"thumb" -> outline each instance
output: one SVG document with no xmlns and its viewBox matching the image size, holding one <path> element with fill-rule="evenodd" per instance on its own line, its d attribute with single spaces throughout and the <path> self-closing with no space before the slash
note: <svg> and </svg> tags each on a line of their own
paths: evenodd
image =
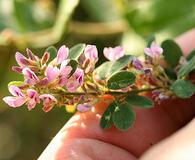
<svg viewBox="0 0 195 160">
<path fill-rule="evenodd" d="M 157 160 L 155 159 L 162 160 L 185 160 L 183 159 L 190 160 L 194 160 L 195 158 L 195 119 L 193 119 L 189 124 L 182 129 L 177 132 L 168 138 L 162 141 L 161 142 L 150 149 L 144 154 L 140 160 Z"/>
</svg>

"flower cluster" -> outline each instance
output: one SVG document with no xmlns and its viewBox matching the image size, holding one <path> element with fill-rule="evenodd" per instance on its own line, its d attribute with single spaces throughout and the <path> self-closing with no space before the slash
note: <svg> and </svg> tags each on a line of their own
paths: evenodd
<svg viewBox="0 0 195 160">
<path fill-rule="evenodd" d="M 74 72 L 72 73 L 70 72 L 74 69 L 69 65 L 70 59 L 68 59 L 69 51 L 67 47 L 63 45 L 57 52 L 56 58 L 49 62 L 50 56 L 50 52 L 45 52 L 43 56 L 40 58 L 32 53 L 28 48 L 27 51 L 28 58 L 22 55 L 21 53 L 17 52 L 15 56 L 17 62 L 19 66 L 12 66 L 13 71 L 24 75 L 24 84 L 20 85 L 21 86 L 11 85 L 9 87 L 9 91 L 14 96 L 8 96 L 3 99 L 9 106 L 14 107 L 19 107 L 26 103 L 29 110 L 33 109 L 39 101 L 43 101 L 43 110 L 46 112 L 50 111 L 53 107 L 56 104 L 60 105 L 60 96 L 55 92 L 59 92 L 62 88 L 68 92 L 76 92 L 83 85 L 84 77 L 84 71 L 81 67 L 76 68 Z M 98 58 L 97 51 L 96 47 L 91 45 L 87 45 L 84 52 L 84 61 L 89 61 L 90 68 L 94 68 L 96 62 Z"/>
<path fill-rule="evenodd" d="M 153 100 L 160 103 L 162 101 L 173 97 L 188 98 L 195 93 L 195 86 L 189 79 L 189 75 L 194 71 L 195 55 L 187 59 L 180 54 L 180 53 L 171 59 L 168 52 L 170 47 L 172 52 L 175 47 L 175 52 L 178 52 L 178 47 L 173 41 L 167 40 L 160 47 L 154 40 L 150 46 L 144 49 L 145 56 L 145 60 L 141 60 L 134 56 L 130 55 L 126 55 L 126 52 L 124 48 L 120 46 L 104 48 L 103 55 L 109 60 L 101 64 L 100 66 L 96 67 L 96 63 L 98 62 L 98 51 L 95 45 L 91 45 L 79 44 L 69 49 L 64 45 L 57 50 L 54 47 L 52 51 L 48 48 L 41 58 L 35 55 L 28 49 L 26 51 L 28 56 L 26 57 L 17 51 L 15 56 L 18 66 L 12 66 L 13 71 L 23 75 L 25 81 L 13 81 L 8 84 L 9 92 L 13 95 L 2 98 L 8 105 L 15 108 L 26 104 L 29 110 L 35 108 L 36 104 L 42 103 L 43 105 L 42 109 L 46 112 L 50 111 L 55 106 L 65 106 L 67 111 L 74 112 L 76 108 L 78 111 L 85 112 L 89 110 L 106 94 L 111 95 L 113 101 L 103 115 L 101 121 L 102 128 L 109 128 L 113 123 L 118 128 L 124 130 L 128 128 L 131 125 L 132 121 L 120 125 L 121 121 L 116 119 L 112 119 L 112 117 L 119 112 L 129 112 L 133 118 L 134 113 L 132 110 L 131 106 L 140 106 L 145 108 L 149 108 L 153 106 L 153 102 L 148 98 L 138 95 L 139 92 L 151 91 Z M 167 60 L 167 66 L 159 65 L 163 60 Z M 51 53 L 57 56 L 53 59 L 49 58 Z M 126 104 L 130 106 L 125 109 Z"/>
</svg>

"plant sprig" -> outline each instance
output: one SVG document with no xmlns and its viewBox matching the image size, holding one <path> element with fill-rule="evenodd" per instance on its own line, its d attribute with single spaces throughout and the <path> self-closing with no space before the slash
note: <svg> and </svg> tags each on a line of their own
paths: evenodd
<svg viewBox="0 0 195 160">
<path fill-rule="evenodd" d="M 156 102 L 159 103 L 164 100 L 176 97 L 183 98 L 190 98 L 195 92 L 195 86 L 190 78 L 195 69 L 195 56 L 193 51 L 187 58 L 183 57 L 182 51 L 178 45 L 172 40 L 165 40 L 160 47 L 154 40 L 144 51 L 146 56 L 144 61 L 139 60 L 137 57 L 127 54 L 123 48 L 119 46 L 113 48 L 109 47 L 104 49 L 103 53 L 108 60 L 96 68 L 95 65 L 98 61 L 98 52 L 95 45 L 78 44 L 69 49 L 64 45 L 58 49 L 52 46 L 47 49 L 41 58 L 35 55 L 27 48 L 27 58 L 17 51 L 16 56 L 16 60 L 19 66 L 13 66 L 12 69 L 16 72 L 24 76 L 24 81 L 13 81 L 8 84 L 9 91 L 14 96 L 8 96 L 2 99 L 9 105 L 14 108 L 19 107 L 26 103 L 29 110 L 33 109 L 36 105 L 42 101 L 43 105 L 42 109 L 46 112 L 50 111 L 55 106 L 65 106 L 68 111 L 76 111 L 85 112 L 90 110 L 103 96 L 107 94 L 113 97 L 112 101 L 104 112 L 100 121 L 100 126 L 105 129 L 114 126 L 121 130 L 127 130 L 132 126 L 136 118 L 134 110 L 135 107 L 146 109 L 153 107 Z M 152 99 L 140 94 L 142 92 L 150 92 L 152 95 Z M 167 62 L 166 68 L 159 65 L 163 60 Z"/>
</svg>

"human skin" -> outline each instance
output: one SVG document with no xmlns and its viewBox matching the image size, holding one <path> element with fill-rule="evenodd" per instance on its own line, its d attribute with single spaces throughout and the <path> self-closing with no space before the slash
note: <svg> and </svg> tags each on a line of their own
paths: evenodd
<svg viewBox="0 0 195 160">
<path fill-rule="evenodd" d="M 179 99 L 174 99 L 163 101 L 159 106 L 157 105 L 151 109 L 135 109 L 137 118 L 135 124 L 127 131 L 123 132 L 113 128 L 104 130 L 100 128 L 99 123 L 100 118 L 107 106 L 108 99 L 104 100 L 104 99 L 93 108 L 92 112 L 80 113 L 75 114 L 64 126 L 53 139 L 41 155 L 38 160 L 135 160 L 140 158 L 142 160 L 166 160 L 164 159 L 173 160 L 177 160 L 173 157 L 177 155 L 177 150 L 184 158 L 186 154 L 192 153 L 192 147 L 195 151 L 195 140 L 193 146 L 191 143 L 195 136 L 195 120 L 191 122 L 188 126 L 181 130 L 181 128 L 191 121 L 195 114 L 195 94 L 192 98 L 183 100 Z M 185 54 L 189 53 L 195 46 L 195 30 L 192 30 L 178 37 L 176 40 L 181 47 Z M 181 159 L 189 159 L 187 160 L 195 159 L 195 152 L 194 154 L 190 154 L 192 157 Z M 190 150 L 182 150 L 183 145 Z M 160 154 L 164 153 L 163 156 Z"/>
</svg>

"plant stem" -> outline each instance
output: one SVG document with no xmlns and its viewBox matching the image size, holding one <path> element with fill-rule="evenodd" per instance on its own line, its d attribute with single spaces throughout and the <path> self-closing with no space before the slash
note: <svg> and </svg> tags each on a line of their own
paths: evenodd
<svg viewBox="0 0 195 160">
<path fill-rule="evenodd" d="M 74 93 L 63 91 L 61 89 L 61 93 L 63 93 L 65 95 L 72 95 L 76 96 L 85 95 L 95 95 L 93 96 L 97 95 L 97 96 L 105 94 L 116 95 L 126 95 L 124 94 L 128 95 L 131 94 L 135 94 L 148 91 L 152 91 L 160 88 L 158 87 L 154 87 L 156 88 L 147 88 L 134 90 L 126 92 L 114 91 L 107 91 L 102 93 L 94 92 L 86 92 L 88 93 L 82 92 L 72 92 Z"/>
</svg>

